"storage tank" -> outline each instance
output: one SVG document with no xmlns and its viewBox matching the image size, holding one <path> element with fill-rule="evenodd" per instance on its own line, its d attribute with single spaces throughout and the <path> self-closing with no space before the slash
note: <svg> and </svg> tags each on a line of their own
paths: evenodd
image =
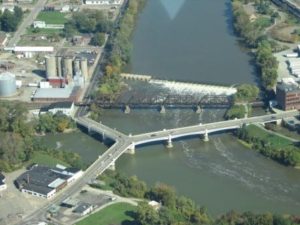
<svg viewBox="0 0 300 225">
<path fill-rule="evenodd" d="M 63 57 L 59 56 L 56 58 L 57 62 L 57 73 L 58 77 L 62 77 L 63 76 L 62 71 L 62 58 Z"/>
<path fill-rule="evenodd" d="M 0 96 L 2 97 L 9 96 L 13 95 L 16 91 L 16 82 L 15 75 L 9 72 L 5 72 L 0 74 Z"/>
<path fill-rule="evenodd" d="M 81 73 L 84 79 L 87 80 L 88 76 L 88 68 L 87 59 L 85 58 L 81 58 L 80 64 L 81 68 Z"/>
<path fill-rule="evenodd" d="M 76 58 L 74 62 L 74 74 L 80 71 L 80 59 Z"/>
<path fill-rule="evenodd" d="M 63 68 L 64 72 L 63 76 L 69 80 L 67 81 L 71 81 L 73 76 L 73 71 L 72 58 L 70 57 L 65 57 L 64 60 L 64 70 Z"/>
<path fill-rule="evenodd" d="M 46 73 L 47 79 L 56 78 L 57 76 L 56 60 L 54 55 L 47 55 L 49 56 L 45 56 L 46 66 Z"/>
</svg>

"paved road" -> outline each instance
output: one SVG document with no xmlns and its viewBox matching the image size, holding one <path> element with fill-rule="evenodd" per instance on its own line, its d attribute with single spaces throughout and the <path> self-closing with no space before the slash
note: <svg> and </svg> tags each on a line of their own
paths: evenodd
<svg viewBox="0 0 300 225">
<path fill-rule="evenodd" d="M 27 16 L 22 22 L 19 26 L 13 37 L 9 40 L 7 47 L 14 47 L 20 40 L 21 36 L 25 33 L 27 28 L 31 25 L 39 13 L 44 7 L 45 3 L 46 5 L 47 0 L 38 0 L 37 2 L 30 12 Z"/>
</svg>

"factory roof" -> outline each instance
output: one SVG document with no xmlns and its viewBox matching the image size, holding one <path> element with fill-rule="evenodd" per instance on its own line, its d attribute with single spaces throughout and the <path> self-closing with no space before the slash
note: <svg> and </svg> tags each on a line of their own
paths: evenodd
<svg viewBox="0 0 300 225">
<path fill-rule="evenodd" d="M 33 98 L 57 98 L 55 99 L 62 98 L 62 99 L 69 98 L 71 96 L 73 89 L 74 88 L 45 88 L 41 89 L 37 89 L 37 90 Z"/>
<path fill-rule="evenodd" d="M 13 49 L 13 51 L 18 52 L 52 52 L 54 51 L 54 47 L 52 46 L 15 46 Z"/>
<path fill-rule="evenodd" d="M 56 179 L 47 186 L 51 188 L 56 188 L 63 184 L 64 182 L 65 184 L 65 180 L 60 178 L 58 178 Z"/>
<path fill-rule="evenodd" d="M 300 91 L 299 85 L 295 83 L 282 83 L 284 82 L 277 84 L 277 89 L 281 90 L 285 92 L 296 92 Z"/>
</svg>

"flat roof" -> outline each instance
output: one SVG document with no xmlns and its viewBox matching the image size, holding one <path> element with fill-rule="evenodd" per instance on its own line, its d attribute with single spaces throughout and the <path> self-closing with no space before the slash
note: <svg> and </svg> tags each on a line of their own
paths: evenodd
<svg viewBox="0 0 300 225">
<path fill-rule="evenodd" d="M 88 203 L 80 203 L 74 210 L 74 212 L 79 213 L 83 213 L 84 212 L 91 207 L 92 207 L 92 205 Z"/>
<path fill-rule="evenodd" d="M 66 180 L 59 178 L 58 178 L 52 182 L 47 186 L 51 188 L 56 188 L 60 186 L 61 185 L 66 182 Z"/>
<path fill-rule="evenodd" d="M 300 89 L 298 85 L 297 84 L 289 83 L 279 83 L 281 84 L 277 84 L 277 88 L 285 92 L 296 92 L 300 91 Z"/>
<path fill-rule="evenodd" d="M 57 98 L 55 99 L 63 98 L 61 99 L 69 98 L 71 96 L 73 89 L 74 88 L 66 88 L 42 88 L 37 89 L 37 90 L 33 98 Z"/>
<path fill-rule="evenodd" d="M 15 46 L 13 49 L 13 51 L 18 52 L 52 52 L 54 51 L 54 47 L 52 46 Z"/>
</svg>

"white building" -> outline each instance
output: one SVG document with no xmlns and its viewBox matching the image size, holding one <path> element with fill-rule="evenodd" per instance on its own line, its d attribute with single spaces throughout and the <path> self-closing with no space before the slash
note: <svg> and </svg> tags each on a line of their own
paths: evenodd
<svg viewBox="0 0 300 225">
<path fill-rule="evenodd" d="M 36 28 L 41 28 L 42 29 L 46 27 L 46 25 L 45 21 L 34 21 L 33 23 L 33 27 Z"/>
<path fill-rule="evenodd" d="M 1 172 L 0 175 L 0 191 L 7 189 L 7 185 L 5 183 L 5 177 Z"/>
<path fill-rule="evenodd" d="M 84 4 L 89 5 L 118 5 L 122 4 L 122 0 L 84 0 Z"/>
<path fill-rule="evenodd" d="M 52 112 L 50 113 L 55 114 L 58 112 L 60 112 L 68 116 L 73 116 L 74 112 L 74 109 L 75 107 L 73 102 L 56 102 L 58 103 L 54 103 L 49 106 L 48 112 Z"/>
<path fill-rule="evenodd" d="M 78 214 L 82 216 L 86 215 L 92 212 L 94 208 L 94 206 L 88 203 L 81 203 L 73 212 Z"/>
</svg>

